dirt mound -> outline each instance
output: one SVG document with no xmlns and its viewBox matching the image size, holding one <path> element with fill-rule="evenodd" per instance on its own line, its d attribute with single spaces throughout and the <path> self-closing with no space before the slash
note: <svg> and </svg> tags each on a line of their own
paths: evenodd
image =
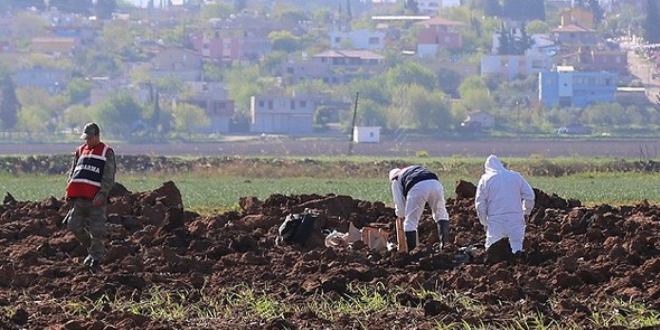
<svg viewBox="0 0 660 330">
<path fill-rule="evenodd" d="M 218 292 L 224 288 L 247 283 L 268 289 L 289 301 L 299 301 L 320 290 L 330 295 L 352 295 L 350 285 L 358 283 L 383 285 L 385 290 L 400 287 L 433 290 L 440 282 L 445 290 L 458 292 L 489 305 L 484 318 L 475 318 L 432 298 L 421 299 L 405 293 L 397 295 L 397 303 L 412 307 L 418 328 L 428 328 L 439 322 L 463 321 L 475 326 L 491 320 L 513 319 L 522 311 L 535 311 L 555 320 L 572 321 L 589 328 L 590 302 L 607 301 L 613 297 L 644 302 L 660 310 L 660 245 L 657 238 L 660 234 L 660 208 L 644 203 L 636 206 L 616 207 L 603 205 L 591 208 L 537 191 L 538 201 L 528 226 L 525 257 L 519 260 L 505 256 L 509 244 L 504 240 L 486 254 L 477 255 L 470 263 L 457 263 L 451 258 L 456 248 L 483 241 L 484 233 L 474 210 L 474 186 L 466 182 L 457 183 L 457 198 L 447 201 L 453 240 L 445 251 L 438 251 L 435 225 L 428 211 L 420 223 L 420 246 L 409 255 L 394 252 L 376 253 L 358 244 L 350 249 L 323 248 L 321 230 L 306 248 L 275 245 L 279 225 L 287 214 L 301 212 L 308 208 L 320 211 L 318 229 L 346 231 L 351 221 L 359 228 L 368 223 L 381 223 L 394 231 L 394 211 L 383 204 L 356 200 L 348 196 L 327 195 L 271 196 L 263 202 L 252 196 L 240 200 L 242 211 L 204 217 L 184 209 L 180 192 L 172 181 L 155 190 L 133 193 L 120 186 L 113 190 L 108 208 L 108 232 L 107 253 L 102 270 L 94 275 L 81 266 L 85 253 L 72 234 L 56 226 L 68 209 L 66 202 L 51 197 L 40 202 L 18 201 L 7 194 L 0 209 L 0 308 L 6 307 L 11 313 L 0 313 L 0 328 L 125 329 L 214 328 L 241 329 L 249 326 L 177 323 L 155 319 L 140 313 L 114 310 L 101 304 L 87 319 L 63 312 L 62 301 L 127 299 L 139 303 L 154 285 L 176 290 Z M 314 313 L 300 312 L 265 321 L 261 328 L 323 328 L 329 321 Z M 401 315 L 383 312 L 368 316 L 369 329 L 388 329 L 401 320 Z M 350 320 L 340 320 L 333 326 L 349 328 L 356 327 Z M 492 251 L 504 251 L 495 258 Z"/>
</svg>

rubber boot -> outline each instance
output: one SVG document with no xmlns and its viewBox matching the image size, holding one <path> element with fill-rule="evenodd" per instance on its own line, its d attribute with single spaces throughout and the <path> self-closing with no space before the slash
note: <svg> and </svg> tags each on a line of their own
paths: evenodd
<svg viewBox="0 0 660 330">
<path fill-rule="evenodd" d="M 441 245 L 440 246 L 441 249 L 448 244 L 449 240 L 449 221 L 439 221 L 435 224 L 437 224 L 438 234 L 439 240 Z"/>
<path fill-rule="evenodd" d="M 405 232 L 406 241 L 408 249 L 408 252 L 412 251 L 417 245 L 417 231 L 409 231 Z"/>
</svg>

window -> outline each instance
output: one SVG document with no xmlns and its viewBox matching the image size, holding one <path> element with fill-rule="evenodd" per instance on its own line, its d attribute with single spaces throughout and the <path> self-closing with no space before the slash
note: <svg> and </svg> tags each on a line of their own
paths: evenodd
<svg viewBox="0 0 660 330">
<path fill-rule="evenodd" d="M 368 41 L 369 45 L 376 45 L 380 44 L 380 38 L 376 37 L 370 37 Z"/>
<path fill-rule="evenodd" d="M 295 110 L 295 102 L 294 100 L 290 100 L 290 108 L 291 110 Z"/>
<path fill-rule="evenodd" d="M 307 106 L 307 102 L 303 100 L 304 101 L 300 101 L 300 104 L 299 104 L 301 108 L 306 108 Z"/>
<path fill-rule="evenodd" d="M 271 100 L 269 101 L 268 102 L 268 109 L 271 109 L 272 111 L 273 107 L 273 101 Z"/>
<path fill-rule="evenodd" d="M 261 100 L 258 102 L 258 107 L 263 108 L 264 106 L 264 102 L 265 101 Z"/>
</svg>

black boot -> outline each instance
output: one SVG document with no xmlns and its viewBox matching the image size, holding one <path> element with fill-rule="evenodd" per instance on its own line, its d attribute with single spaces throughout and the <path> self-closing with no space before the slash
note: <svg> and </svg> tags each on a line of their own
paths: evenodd
<svg viewBox="0 0 660 330">
<path fill-rule="evenodd" d="M 406 241 L 408 249 L 408 252 L 412 251 L 417 245 L 417 231 L 409 231 L 405 232 Z"/>
<path fill-rule="evenodd" d="M 441 249 L 449 243 L 449 221 L 438 221 L 437 223 L 438 235 L 441 246 Z"/>
</svg>

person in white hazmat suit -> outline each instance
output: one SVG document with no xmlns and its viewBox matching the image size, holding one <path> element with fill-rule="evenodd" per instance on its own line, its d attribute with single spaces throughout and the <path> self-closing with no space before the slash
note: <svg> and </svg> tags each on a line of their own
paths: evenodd
<svg viewBox="0 0 660 330">
<path fill-rule="evenodd" d="M 491 245 L 505 237 L 509 238 L 512 253 L 518 256 L 522 255 L 524 238 L 526 227 L 526 222 L 534 206 L 535 196 L 533 189 L 525 179 L 518 172 L 506 169 L 496 155 L 490 155 L 486 160 L 484 166 L 485 173 L 481 176 L 478 184 L 475 199 L 475 206 L 480 222 L 486 229 L 486 237 L 485 248 L 488 249 Z"/>
<path fill-rule="evenodd" d="M 426 203 L 428 203 L 437 226 L 439 238 L 442 245 L 446 245 L 449 239 L 449 217 L 445 204 L 444 189 L 437 176 L 428 169 L 422 166 L 416 165 L 403 168 L 398 168 L 392 169 L 389 173 L 389 178 L 395 206 L 395 213 L 398 218 L 404 218 L 403 224 L 408 250 L 409 251 L 413 250 L 417 245 L 417 230 L 419 221 L 423 213 Z"/>
</svg>

